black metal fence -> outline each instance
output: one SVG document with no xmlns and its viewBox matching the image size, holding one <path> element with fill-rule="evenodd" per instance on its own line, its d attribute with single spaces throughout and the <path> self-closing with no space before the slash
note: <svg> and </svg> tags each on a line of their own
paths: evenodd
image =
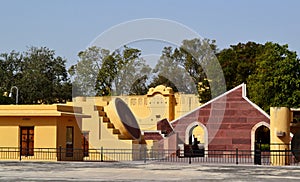
<svg viewBox="0 0 300 182">
<path fill-rule="evenodd" d="M 20 148 L 8 147 L 0 147 L 0 160 L 30 160 L 53 161 L 96 161 L 100 162 L 113 161 L 141 161 L 146 163 L 148 161 L 171 162 L 186 163 L 208 163 L 231 164 L 247 164 L 270 165 L 300 165 L 290 150 L 257 151 L 245 150 L 203 150 L 203 154 L 199 155 L 199 152 L 197 155 L 177 150 L 178 151 L 166 150 L 150 150 L 144 147 L 137 149 L 107 149 L 103 148 L 95 149 L 91 149 L 87 152 L 82 149 L 72 149 L 72 150 L 64 148 L 33 148 L 33 155 L 21 155 Z"/>
</svg>

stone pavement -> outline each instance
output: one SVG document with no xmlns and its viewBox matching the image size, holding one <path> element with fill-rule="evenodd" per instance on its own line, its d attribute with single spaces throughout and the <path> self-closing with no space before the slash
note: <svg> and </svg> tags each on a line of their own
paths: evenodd
<svg viewBox="0 0 300 182">
<path fill-rule="evenodd" d="M 124 163 L 110 162 L 112 163 L 105 162 L 99 163 L 101 162 L 8 162 L 0 161 L 0 181 L 296 181 L 300 179 L 300 166 L 284 166 L 284 167 L 244 165 L 198 164 L 174 163 L 160 163 L 150 162 L 145 164 L 141 162 L 130 162 Z"/>
</svg>

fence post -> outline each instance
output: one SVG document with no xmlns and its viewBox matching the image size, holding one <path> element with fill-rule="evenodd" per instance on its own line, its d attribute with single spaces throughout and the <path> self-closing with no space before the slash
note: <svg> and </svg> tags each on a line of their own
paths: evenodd
<svg viewBox="0 0 300 182">
<path fill-rule="evenodd" d="M 100 159 L 101 157 L 100 161 L 103 162 L 103 147 L 101 147 L 100 153 L 101 151 L 100 155 Z"/>
<path fill-rule="evenodd" d="M 63 160 L 62 159 L 62 146 L 60 144 L 59 149 L 59 161 Z"/>
<path fill-rule="evenodd" d="M 255 149 L 254 154 L 254 164 L 257 165 L 261 165 L 261 150 L 259 149 Z"/>
<path fill-rule="evenodd" d="M 191 164 L 191 159 L 193 150 L 191 149 L 193 148 L 190 148 L 189 157 L 189 164 Z"/>
<path fill-rule="evenodd" d="M 238 148 L 236 148 L 236 165 L 238 165 Z"/>
<path fill-rule="evenodd" d="M 285 165 L 290 165 L 290 158 L 288 152 L 288 151 L 285 147 L 284 157 L 285 155 Z"/>
<path fill-rule="evenodd" d="M 147 151 L 146 147 L 144 147 L 144 163 L 146 163 L 146 159 Z"/>
<path fill-rule="evenodd" d="M 20 147 L 20 151 L 19 158 L 20 162 L 22 159 L 22 147 Z"/>
</svg>

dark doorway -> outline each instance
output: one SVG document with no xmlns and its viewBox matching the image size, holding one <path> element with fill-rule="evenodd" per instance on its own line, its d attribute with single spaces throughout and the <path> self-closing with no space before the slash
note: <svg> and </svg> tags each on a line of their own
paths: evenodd
<svg viewBox="0 0 300 182">
<path fill-rule="evenodd" d="M 73 146 L 74 138 L 74 127 L 72 126 L 67 126 L 66 131 L 66 157 L 73 157 L 73 152 L 74 144 Z"/>
<path fill-rule="evenodd" d="M 260 126 L 259 129 L 258 127 L 255 133 L 255 150 L 265 151 L 269 151 L 270 149 L 270 131 L 268 127 L 264 126 Z"/>
<path fill-rule="evenodd" d="M 84 157 L 88 157 L 89 155 L 89 131 L 83 131 L 82 134 L 82 143 L 83 155 Z"/>
<path fill-rule="evenodd" d="M 270 149 L 270 131 L 268 127 L 262 125 L 258 128 L 256 129 L 255 134 L 255 143 L 254 160 L 254 164 L 261 165 L 262 153 L 262 152 L 269 151 Z"/>
</svg>

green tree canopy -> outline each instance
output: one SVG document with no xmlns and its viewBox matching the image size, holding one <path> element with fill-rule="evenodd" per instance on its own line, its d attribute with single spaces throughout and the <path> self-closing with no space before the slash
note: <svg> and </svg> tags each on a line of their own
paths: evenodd
<svg viewBox="0 0 300 182">
<path fill-rule="evenodd" d="M 154 87 L 161 84 L 167 86 L 172 87 L 174 91 L 178 91 L 190 94 L 198 94 L 202 103 L 210 100 L 212 96 L 210 91 L 208 88 L 210 84 L 207 79 L 206 71 L 212 71 L 210 63 L 213 58 L 215 61 L 215 54 L 217 50 L 217 47 L 214 40 L 205 39 L 201 40 L 196 38 L 189 40 L 184 40 L 179 48 L 165 47 L 162 52 L 162 54 L 158 63 L 155 67 L 153 71 L 156 75 L 150 85 L 152 87 Z M 210 81 L 217 82 L 217 79 Z M 218 95 L 213 96 L 214 97 Z"/>
<path fill-rule="evenodd" d="M 261 55 L 257 56 L 256 67 L 254 73 L 249 76 L 248 80 L 248 84 L 249 96 L 252 101 L 262 107 L 265 111 L 269 111 L 270 106 L 271 107 L 283 106 L 288 107 L 300 107 L 300 62 L 297 56 L 296 52 L 291 51 L 288 49 L 288 45 L 280 45 L 276 43 L 268 42 L 264 45 Z"/>
<path fill-rule="evenodd" d="M 299 93 L 300 93 L 299 60 L 296 53 L 288 49 L 288 45 L 280 45 L 276 43 L 268 42 L 264 44 L 260 44 L 253 42 L 249 42 L 245 43 L 239 43 L 236 45 L 231 45 L 229 49 L 224 49 L 217 54 L 218 59 L 222 67 L 226 81 L 227 89 L 231 89 L 243 83 L 247 83 L 248 93 L 250 99 L 258 105 L 268 112 L 270 107 L 275 106 L 298 107 L 300 106 Z"/>
<path fill-rule="evenodd" d="M 217 55 L 218 60 L 221 64 L 226 81 L 227 90 L 229 90 L 241 84 L 242 83 L 247 83 L 248 77 L 255 72 L 257 65 L 256 66 L 257 58 L 258 56 L 262 54 L 263 49 L 264 45 L 255 43 L 256 42 L 249 42 L 245 43 L 239 43 L 236 45 L 231 45 L 230 48 L 221 50 Z"/>
<path fill-rule="evenodd" d="M 51 103 L 61 102 L 65 102 L 71 99 L 71 84 L 68 78 L 67 72 L 65 66 L 66 60 L 59 56 L 55 56 L 55 52 L 45 47 L 30 47 L 27 51 L 22 54 L 13 51 L 9 54 L 5 53 L 0 55 L 1 68 L 0 72 L 1 80 L 4 80 L 1 84 L 2 90 L 9 92 L 12 86 L 17 86 L 19 90 L 19 103 L 24 104 Z M 6 73 L 2 72 L 7 69 Z"/>
<path fill-rule="evenodd" d="M 4 53 L 0 54 L 0 76 L 1 80 L 0 85 L 0 90 L 3 92 L 9 92 L 10 88 L 13 86 L 21 79 L 22 75 L 23 55 L 15 51 L 11 51 L 10 53 Z"/>
<path fill-rule="evenodd" d="M 98 73 L 97 82 L 96 87 L 97 95 L 101 96 L 110 95 L 139 95 L 146 94 L 148 89 L 146 82 L 150 73 L 151 69 L 141 57 L 141 52 L 140 50 L 124 46 L 123 48 L 115 51 L 106 58 L 103 63 Z"/>
<path fill-rule="evenodd" d="M 141 50 L 136 49 L 125 46 L 110 53 L 110 51 L 94 46 L 82 51 L 78 54 L 79 58 L 80 58 L 76 65 L 71 66 L 69 72 L 72 77 L 73 83 L 73 96 L 95 96 L 120 95 L 145 94 L 148 89 L 146 85 L 146 81 L 151 69 L 140 56 L 141 56 Z"/>
<path fill-rule="evenodd" d="M 73 96 L 94 96 L 96 95 L 95 86 L 97 81 L 97 77 L 102 66 L 103 62 L 105 62 L 105 60 L 109 59 L 110 51 L 105 49 L 100 48 L 95 46 L 91 46 L 93 47 L 90 47 L 85 50 L 78 53 L 79 60 L 78 60 L 77 64 L 71 66 L 68 71 L 71 76 L 72 81 L 73 85 Z"/>
<path fill-rule="evenodd" d="M 179 49 L 174 49 L 171 47 L 165 47 L 162 52 L 160 59 L 153 70 L 153 73 L 157 75 L 153 78 L 152 83 L 148 86 L 153 87 L 154 87 L 158 85 L 164 85 L 172 88 L 176 92 L 178 91 L 188 93 L 195 93 L 195 87 L 194 83 L 192 79 L 188 73 L 184 68 L 181 62 L 182 62 L 181 59 L 183 59 Z"/>
</svg>

